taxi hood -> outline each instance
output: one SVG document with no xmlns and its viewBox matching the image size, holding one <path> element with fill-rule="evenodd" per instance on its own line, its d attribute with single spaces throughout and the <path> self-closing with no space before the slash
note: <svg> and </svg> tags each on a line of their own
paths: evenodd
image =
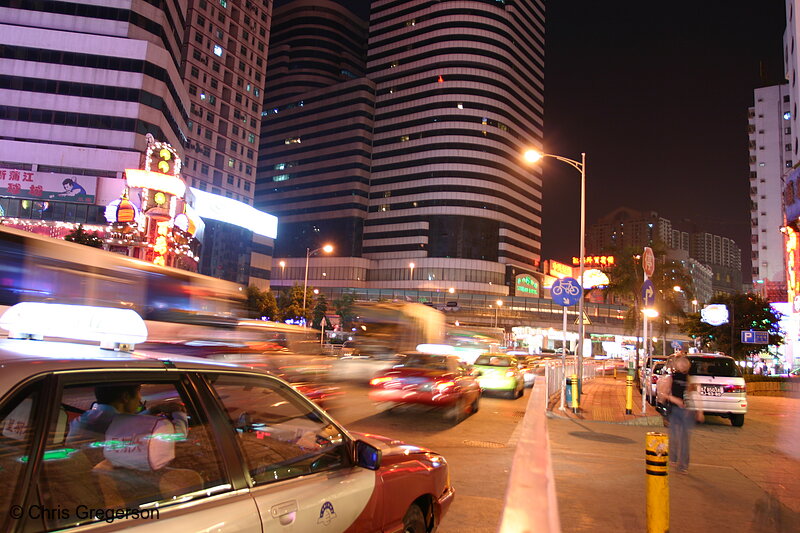
<svg viewBox="0 0 800 533">
<path fill-rule="evenodd" d="M 407 455 L 422 453 L 431 453 L 428 449 L 408 444 L 402 441 L 385 437 L 380 435 L 370 434 L 366 433 L 350 432 L 353 437 L 357 439 L 362 440 L 379 449 L 384 457 L 390 456 Z"/>
</svg>

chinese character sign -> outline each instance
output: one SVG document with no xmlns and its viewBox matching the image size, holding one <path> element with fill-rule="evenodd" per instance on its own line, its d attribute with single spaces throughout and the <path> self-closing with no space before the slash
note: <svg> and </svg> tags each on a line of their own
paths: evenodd
<svg viewBox="0 0 800 533">
<path fill-rule="evenodd" d="M 97 178 L 88 176 L 79 176 L 39 172 L 14 169 L 0 169 L 0 194 L 23 198 L 60 200 L 83 203 L 94 203 L 96 196 Z"/>
</svg>

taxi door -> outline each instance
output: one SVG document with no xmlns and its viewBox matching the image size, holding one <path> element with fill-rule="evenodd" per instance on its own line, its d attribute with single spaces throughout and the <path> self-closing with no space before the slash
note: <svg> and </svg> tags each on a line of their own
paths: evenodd
<svg viewBox="0 0 800 533">
<path fill-rule="evenodd" d="M 376 472 L 353 465 L 349 457 L 349 438 L 315 406 L 286 384 L 272 377 L 223 373 L 215 376 L 210 383 L 232 426 L 248 477 L 252 485 L 251 493 L 256 502 L 264 532 L 343 532 L 359 518 L 367 524 L 374 524 L 378 517 L 361 516 L 366 511 L 371 513 L 374 507 L 366 508 L 376 487 Z"/>
</svg>

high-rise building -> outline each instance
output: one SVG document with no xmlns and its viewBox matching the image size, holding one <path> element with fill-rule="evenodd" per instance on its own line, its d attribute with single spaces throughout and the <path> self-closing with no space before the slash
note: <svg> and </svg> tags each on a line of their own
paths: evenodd
<svg viewBox="0 0 800 533">
<path fill-rule="evenodd" d="M 748 110 L 748 121 L 750 174 L 752 279 L 755 286 L 777 283 L 781 285 L 785 284 L 784 236 L 779 229 L 783 226 L 782 192 L 783 176 L 790 171 L 793 164 L 792 130 L 790 93 L 788 83 L 756 89 L 754 93 L 755 105 Z"/>
<path fill-rule="evenodd" d="M 334 244 L 336 257 L 314 258 L 309 273 L 310 284 L 435 289 L 508 294 L 509 273 L 536 267 L 540 260 L 542 171 L 522 165 L 520 156 L 527 147 L 541 148 L 543 113 L 544 10 L 542 1 L 476 3 L 467 7 L 452 3 L 405 2 L 399 10 L 396 1 L 372 1 L 368 29 L 352 22 L 345 9 L 331 2 L 292 2 L 276 10 L 270 54 L 256 205 L 278 215 L 281 221 L 274 260 L 287 258 L 286 279 L 300 279 L 307 253 L 326 242 Z"/>
<path fill-rule="evenodd" d="M 600 218 L 596 223 L 591 224 L 587 227 L 586 242 L 586 251 L 593 253 L 601 253 L 615 251 L 622 251 L 630 248 L 639 249 L 652 246 L 656 243 L 660 243 L 669 249 L 673 248 L 682 249 L 681 234 L 672 228 L 672 223 L 668 220 L 659 216 L 657 212 L 643 212 L 628 208 L 621 207 Z"/>
<path fill-rule="evenodd" d="M 186 24 L 187 30 L 182 71 L 189 96 L 188 142 L 183 170 L 187 185 L 253 205 L 260 125 L 272 6 L 272 0 L 190 0 Z M 207 227 L 200 264 L 201 273 L 243 283 L 251 278 L 255 284 L 264 286 L 268 283 L 272 243 L 236 226 L 218 221 L 207 221 Z"/>
<path fill-rule="evenodd" d="M 112 6 L 77 2 L 10 2 L 0 9 L 0 30 L 3 35 L 0 50 L 0 167 L 33 172 L 31 179 L 41 183 L 29 185 L 47 196 L 50 182 L 63 194 L 60 184 L 63 180 L 77 181 L 89 196 L 97 196 L 96 177 L 121 178 L 124 168 L 138 168 L 146 145 L 145 135 L 149 133 L 176 146 L 186 144 L 188 114 L 183 103 L 189 100 L 181 79 L 181 59 L 187 3 L 175 0 L 154 3 L 146 0 L 132 0 Z M 0 181 L 0 195 L 14 197 L 7 184 Z M 69 203 L 72 196 L 58 195 L 53 200 Z M 92 220 L 90 214 L 84 214 L 84 222 Z"/>
<path fill-rule="evenodd" d="M 705 232 L 694 232 L 691 237 L 690 252 L 690 257 L 711 268 L 713 272 L 712 289 L 714 294 L 734 294 L 742 291 L 741 248 L 731 239 Z"/>
</svg>

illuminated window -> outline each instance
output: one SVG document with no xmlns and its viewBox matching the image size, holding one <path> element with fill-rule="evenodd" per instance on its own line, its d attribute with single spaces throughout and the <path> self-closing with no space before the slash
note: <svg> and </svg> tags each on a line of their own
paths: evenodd
<svg viewBox="0 0 800 533">
<path fill-rule="evenodd" d="M 255 134 L 251 133 L 249 134 L 248 135 L 248 142 L 253 143 L 255 143 Z"/>
<path fill-rule="evenodd" d="M 220 4 L 223 8 L 227 8 L 228 4 L 227 0 L 220 0 Z"/>
<path fill-rule="evenodd" d="M 783 115 L 784 120 L 790 120 L 791 118 L 791 112 L 786 111 Z"/>
<path fill-rule="evenodd" d="M 403 142 L 411 140 L 409 135 L 404 135 L 400 137 L 400 141 Z"/>
<path fill-rule="evenodd" d="M 301 142 L 301 138 L 299 137 L 292 137 L 294 138 L 289 138 L 285 139 L 284 143 L 288 145 L 289 144 L 300 144 Z"/>
<path fill-rule="evenodd" d="M 458 109 L 462 109 L 464 108 L 463 103 L 458 103 L 457 106 Z"/>
<path fill-rule="evenodd" d="M 287 174 L 279 174 L 281 175 L 276 175 L 272 178 L 274 182 L 286 181 L 286 180 L 290 179 L 291 175 Z"/>
<path fill-rule="evenodd" d="M 216 45 L 216 43 L 213 48 L 213 52 L 216 56 L 221 57 L 223 54 L 223 49 L 220 45 Z"/>
</svg>

